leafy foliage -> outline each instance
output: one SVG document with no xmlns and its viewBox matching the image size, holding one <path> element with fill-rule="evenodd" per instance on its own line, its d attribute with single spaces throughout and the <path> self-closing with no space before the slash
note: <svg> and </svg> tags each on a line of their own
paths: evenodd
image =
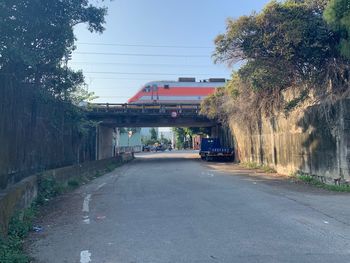
<svg viewBox="0 0 350 263">
<path fill-rule="evenodd" d="M 333 30 L 339 33 L 341 38 L 339 47 L 342 55 L 350 59 L 350 38 L 349 40 L 350 34 L 350 0 L 331 0 L 326 8 L 324 13 L 324 17 Z"/>
<path fill-rule="evenodd" d="M 192 127 L 188 127 L 186 128 L 173 128 L 173 131 L 175 135 L 176 141 L 176 148 L 181 149 L 191 148 L 192 146 L 192 137 L 197 134 L 203 134 L 207 135 L 210 133 L 209 128 L 202 128 Z"/>
<path fill-rule="evenodd" d="M 0 262 L 22 263 L 26 263 L 30 262 L 29 258 L 23 251 L 23 240 L 28 234 L 32 228 L 32 222 L 37 212 L 35 205 L 29 208 L 15 214 L 12 218 L 9 225 L 8 236 L 6 237 L 0 237 Z"/>
<path fill-rule="evenodd" d="M 202 114 L 224 121 L 232 117 L 250 122 L 262 114 L 269 115 L 294 109 L 308 98 L 312 104 L 322 101 L 333 101 L 349 95 L 350 71 L 349 62 L 345 57 L 347 48 L 346 43 L 348 34 L 346 18 L 350 17 L 346 8 L 341 8 L 340 2 L 349 4 L 349 0 L 287 0 L 285 1 L 272 1 L 266 5 L 262 12 L 240 17 L 236 19 L 228 19 L 226 31 L 215 39 L 216 49 L 213 55 L 215 63 L 224 63 L 230 66 L 235 63 L 241 61 L 242 65 L 238 72 L 234 72 L 231 81 L 227 83 L 225 89 L 220 89 L 202 103 Z M 286 98 L 289 91 L 293 91 L 295 98 Z M 326 17 L 328 24 L 323 18 Z"/>
<path fill-rule="evenodd" d="M 302 82 L 308 80 L 314 80 L 324 72 L 325 65 L 334 51 L 334 39 L 330 35 L 326 24 L 323 20 L 322 15 L 316 12 L 315 9 L 304 3 L 297 3 L 293 1 L 288 1 L 281 3 L 273 1 L 265 7 L 262 13 L 228 20 L 226 33 L 218 36 L 215 41 L 216 45 L 216 51 L 214 55 L 215 61 L 231 64 L 239 60 L 244 60 L 246 63 L 239 72 L 240 76 L 244 80 L 249 82 L 252 88 L 256 90 L 267 89 L 284 89 L 290 86 L 297 85 Z"/>
<path fill-rule="evenodd" d="M 158 136 L 156 131 L 155 128 L 151 128 L 150 131 L 151 139 L 153 140 L 157 140 L 157 138 Z"/>
<path fill-rule="evenodd" d="M 74 44 L 75 39 L 73 27 L 81 23 L 87 23 L 89 31 L 94 32 L 102 33 L 104 29 L 103 25 L 105 22 L 106 8 L 101 8 L 91 5 L 88 0 L 67 0 L 57 1 L 35 0 L 3 0 L 0 4 L 0 73 L 15 76 L 18 81 L 30 84 L 34 84 L 62 99 L 68 99 L 69 95 L 84 83 L 83 73 L 80 71 L 75 72 L 67 67 L 66 63 L 75 47 Z"/>
</svg>

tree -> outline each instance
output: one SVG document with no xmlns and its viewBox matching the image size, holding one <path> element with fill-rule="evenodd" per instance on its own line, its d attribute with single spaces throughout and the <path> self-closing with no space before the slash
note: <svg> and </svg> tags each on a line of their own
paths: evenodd
<svg viewBox="0 0 350 263">
<path fill-rule="evenodd" d="M 73 30 L 76 25 L 83 23 L 88 24 L 88 29 L 92 32 L 102 33 L 104 30 L 103 24 L 105 23 L 106 8 L 95 7 L 86 0 L 53 0 L 49 1 L 45 0 L 2 0 L 0 4 L 0 72 L 15 77 L 18 82 L 22 83 L 35 84 L 34 86 L 44 89 L 55 95 L 56 98 L 69 99 L 69 94 L 72 93 L 84 83 L 82 72 L 69 69 L 66 64 L 72 52 L 75 48 L 74 44 L 75 38 Z"/>
<path fill-rule="evenodd" d="M 349 63 L 341 54 L 338 48 L 341 32 L 333 30 L 329 27 L 323 17 L 323 13 L 330 0 L 289 0 L 285 1 L 272 1 L 260 12 L 227 21 L 226 33 L 218 35 L 215 41 L 216 47 L 213 57 L 216 63 L 224 63 L 230 65 L 242 60 L 242 65 L 235 77 L 234 85 L 240 85 L 227 93 L 236 92 L 234 100 L 236 104 L 244 108 L 242 116 L 249 112 L 256 116 L 261 113 L 272 114 L 285 108 L 284 91 L 292 88 L 296 90 L 299 97 L 295 101 L 301 102 L 308 98 L 310 93 L 318 100 L 326 100 L 334 95 L 341 96 L 346 92 L 349 86 Z M 236 112 L 237 107 L 231 103 L 226 103 L 232 96 L 226 96 L 227 91 L 219 91 L 214 95 L 207 99 L 204 104 L 206 115 L 217 118 L 221 113 L 225 118 L 227 110 L 221 108 L 229 106 Z"/>
<path fill-rule="evenodd" d="M 307 4 L 302 1 L 289 1 L 281 2 L 272 1 L 264 9 L 261 13 L 241 17 L 235 20 L 229 19 L 227 23 L 227 32 L 218 36 L 215 41 L 216 49 L 214 56 L 215 62 L 226 63 L 230 65 L 240 60 L 245 61 L 245 64 L 239 72 L 240 76 L 251 84 L 252 88 L 257 90 L 268 89 L 283 89 L 307 81 L 314 81 L 324 72 L 325 66 L 334 53 L 334 35 L 330 34 L 327 26 L 323 19 L 319 10 L 320 6 L 316 5 Z"/>
<path fill-rule="evenodd" d="M 155 129 L 156 128 L 151 128 L 150 130 L 151 140 L 157 140 L 158 137 L 157 132 Z"/>
<path fill-rule="evenodd" d="M 185 141 L 186 137 L 185 130 L 182 128 L 173 128 L 173 132 L 175 133 L 176 143 L 176 148 L 179 149 L 184 149 L 185 147 Z"/>
<path fill-rule="evenodd" d="M 327 6 L 324 13 L 324 17 L 327 22 L 333 30 L 337 31 L 340 35 L 340 39 L 339 48 L 343 57 L 350 58 L 350 0 L 331 0 Z"/>
</svg>

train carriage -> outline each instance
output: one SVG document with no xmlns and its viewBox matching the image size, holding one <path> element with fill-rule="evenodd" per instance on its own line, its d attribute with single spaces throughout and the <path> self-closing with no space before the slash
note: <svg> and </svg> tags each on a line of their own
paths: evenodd
<svg viewBox="0 0 350 263">
<path fill-rule="evenodd" d="M 138 93 L 128 100 L 128 104 L 200 104 L 203 99 L 210 95 L 214 93 L 216 89 L 225 85 L 226 80 L 224 79 L 212 78 L 208 80 L 204 80 L 199 82 L 196 82 L 195 78 L 179 78 L 179 81 L 156 81 L 150 82 L 146 84 L 142 87 Z"/>
</svg>

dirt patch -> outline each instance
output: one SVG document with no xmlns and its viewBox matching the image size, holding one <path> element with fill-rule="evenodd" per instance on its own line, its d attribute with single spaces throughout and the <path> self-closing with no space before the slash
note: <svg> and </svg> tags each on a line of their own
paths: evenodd
<svg viewBox="0 0 350 263">
<path fill-rule="evenodd" d="M 257 169 L 252 169 L 246 168 L 238 164 L 226 163 L 204 163 L 208 168 L 225 173 L 232 176 L 242 177 L 243 179 L 247 179 L 268 185 L 281 187 L 288 190 L 298 192 L 304 192 L 310 194 L 338 195 L 350 195 L 350 193 L 344 193 L 334 192 L 316 187 L 308 184 L 302 181 L 295 177 L 276 173 L 267 173 L 261 170 Z"/>
</svg>

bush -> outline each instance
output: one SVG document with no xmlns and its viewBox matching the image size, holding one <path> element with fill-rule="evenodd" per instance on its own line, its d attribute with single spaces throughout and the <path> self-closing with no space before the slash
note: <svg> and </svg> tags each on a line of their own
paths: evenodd
<svg viewBox="0 0 350 263">
<path fill-rule="evenodd" d="M 32 228 L 32 223 L 37 211 L 36 207 L 32 205 L 32 207 L 20 212 L 16 213 L 12 218 L 9 225 L 8 236 L 6 237 L 0 237 L 0 263 L 26 263 L 30 261 L 29 257 L 23 252 L 23 238 L 27 237 Z"/>
</svg>

